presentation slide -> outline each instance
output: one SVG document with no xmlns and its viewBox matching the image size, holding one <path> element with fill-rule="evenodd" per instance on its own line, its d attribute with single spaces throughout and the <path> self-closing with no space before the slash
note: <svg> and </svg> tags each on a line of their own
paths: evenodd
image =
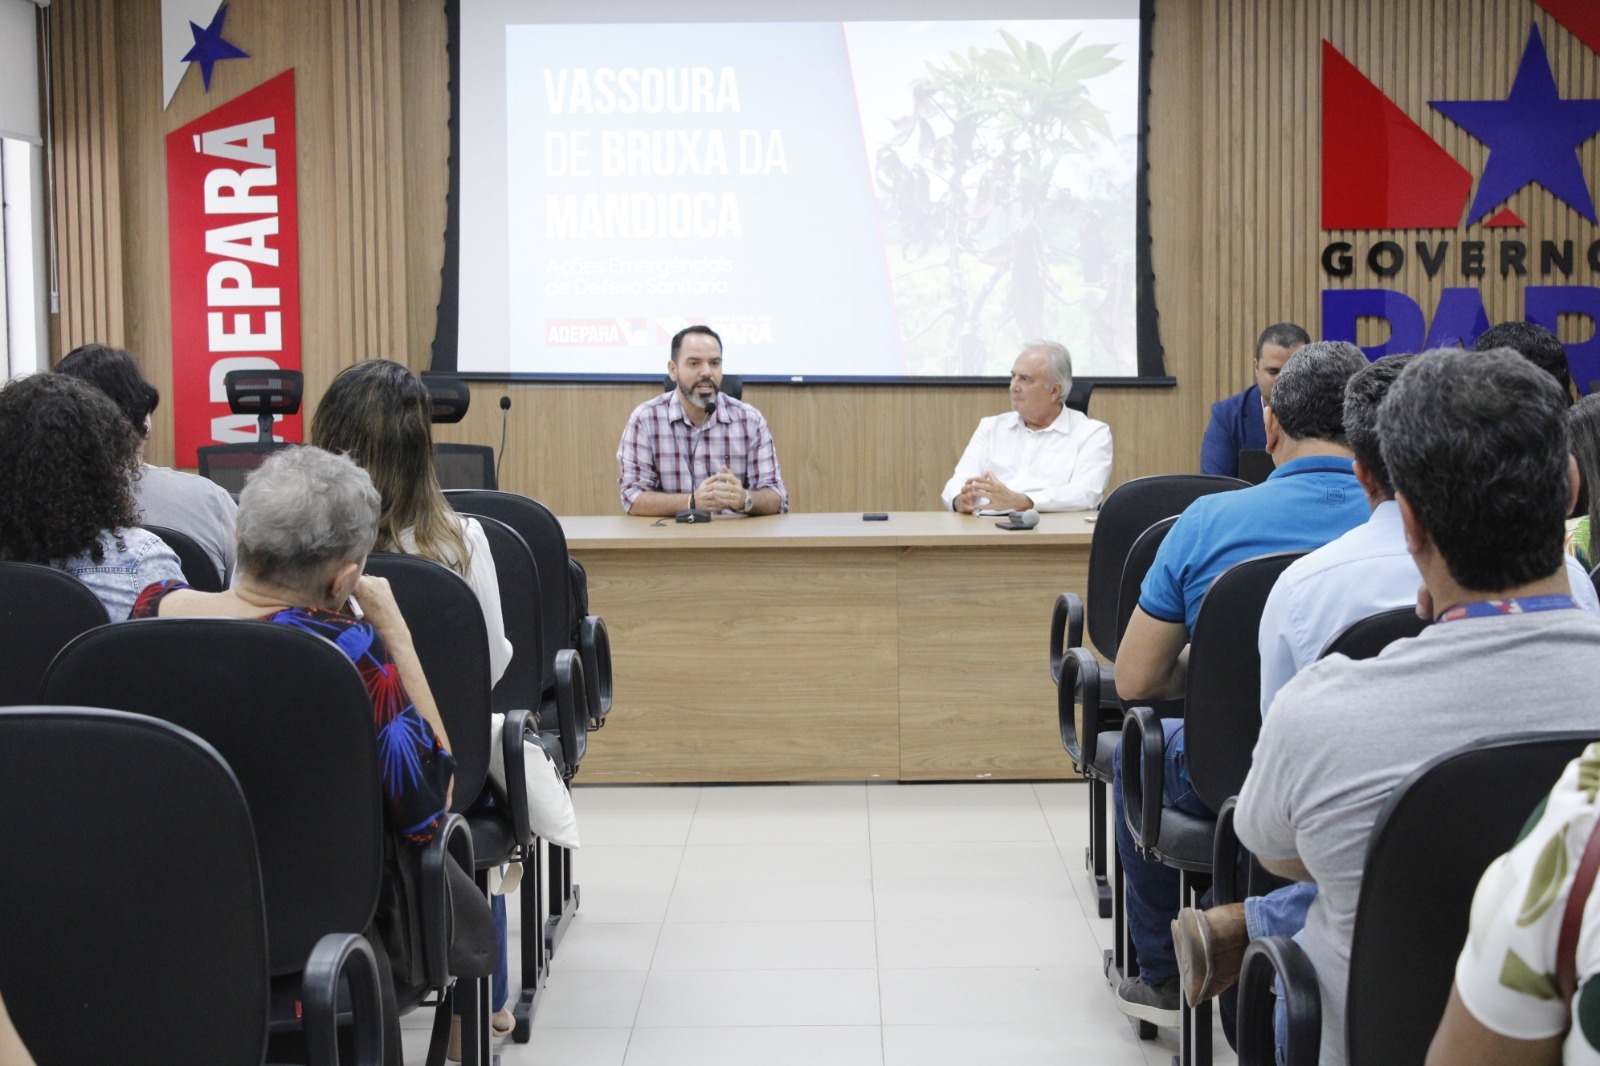
<svg viewBox="0 0 1600 1066">
<path fill-rule="evenodd" d="M 1075 18 L 725 21 L 680 12 L 676 21 L 549 21 L 550 5 L 463 0 L 460 320 L 458 366 L 462 372 L 578 379 L 661 375 L 672 335 L 688 324 L 708 324 L 723 336 L 727 373 L 795 380 L 961 378 L 1006 375 L 1021 343 L 1039 337 L 1067 343 L 1080 376 L 1135 376 L 1135 209 L 1140 28 L 1136 1 L 1051 4 Z"/>
</svg>

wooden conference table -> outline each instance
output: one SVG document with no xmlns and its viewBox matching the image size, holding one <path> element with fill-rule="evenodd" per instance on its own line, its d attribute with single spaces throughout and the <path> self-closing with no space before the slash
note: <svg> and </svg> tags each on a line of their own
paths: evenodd
<svg viewBox="0 0 1600 1066">
<path fill-rule="evenodd" d="M 1074 776 L 1059 739 L 1046 651 L 1051 611 L 1058 592 L 1085 588 L 1092 514 L 1045 514 L 1036 530 L 1001 531 L 993 519 L 941 512 L 907 512 L 869 523 L 858 513 L 731 518 L 694 526 L 619 515 L 562 518 L 570 550 L 589 571 L 590 608 L 607 622 L 613 648 L 616 703 L 605 729 L 591 735 L 583 776 L 586 781 L 616 783 L 753 781 L 1031 779 Z"/>
</svg>

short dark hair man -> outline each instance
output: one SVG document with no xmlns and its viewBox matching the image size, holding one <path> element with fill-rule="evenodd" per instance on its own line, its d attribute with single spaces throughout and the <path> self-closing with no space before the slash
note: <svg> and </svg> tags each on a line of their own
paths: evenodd
<svg viewBox="0 0 1600 1066">
<path fill-rule="evenodd" d="M 1232 564 L 1263 554 L 1316 549 L 1364 522 L 1371 511 L 1354 475 L 1343 427 L 1343 399 L 1347 381 L 1368 363 L 1358 347 L 1342 342 L 1320 342 L 1304 346 L 1287 360 L 1265 411 L 1267 446 L 1277 468 L 1263 484 L 1201 498 L 1186 508 L 1160 548 L 1140 590 L 1139 600 L 1119 648 L 1116 677 L 1119 695 L 1125 700 L 1172 699 L 1185 694 L 1188 640 L 1203 597 L 1215 579 Z M 1177 872 L 1138 855 L 1121 813 L 1121 747 L 1114 760 L 1117 842 L 1124 872 L 1127 925 L 1138 951 L 1141 975 L 1125 979 L 1117 990 L 1118 1006 L 1127 1014 L 1162 1026 L 1178 1024 L 1178 973 L 1169 926 L 1179 910 Z M 1183 721 L 1165 721 L 1169 777 L 1182 791 L 1165 796 L 1166 801 L 1197 814 L 1204 810 L 1185 783 Z"/>
<path fill-rule="evenodd" d="M 1528 321 L 1508 321 L 1491 327 L 1478 337 L 1473 346 L 1473 351 L 1485 351 L 1500 348 L 1512 349 L 1552 376 L 1571 401 L 1571 380 L 1569 362 L 1564 347 L 1554 333 L 1543 326 Z"/>
<path fill-rule="evenodd" d="M 1311 340 L 1307 332 L 1296 324 L 1284 322 L 1266 327 L 1256 342 L 1253 365 L 1256 382 L 1243 391 L 1214 404 L 1202 444 L 1201 473 L 1237 477 L 1240 451 L 1266 449 L 1266 441 L 1262 407 L 1269 402 L 1275 381 L 1289 356 Z"/>
<path fill-rule="evenodd" d="M 706 325 L 691 325 L 672 337 L 668 374 L 677 387 L 645 402 L 634 410 L 623 433 L 617 454 L 622 508 L 631 515 L 666 516 L 695 506 L 713 512 L 759 515 L 787 512 L 789 504 L 770 429 L 757 408 L 720 393 L 723 357 L 720 336 Z"/>
<path fill-rule="evenodd" d="M 87 382 L 111 398 L 140 436 L 141 471 L 133 486 L 141 522 L 178 530 L 197 541 L 214 563 L 224 582 L 230 581 L 236 558 L 236 503 L 223 487 L 200 476 L 146 463 L 144 453 L 150 430 L 150 419 L 160 400 L 159 391 L 146 380 L 132 356 L 127 351 L 91 342 L 74 349 L 55 366 L 54 371 Z"/>
<path fill-rule="evenodd" d="M 1423 354 L 1408 365 L 1379 409 L 1378 432 L 1411 553 L 1425 581 L 1418 608 L 1438 621 L 1421 634 L 1363 662 L 1334 656 L 1305 668 L 1282 689 L 1263 727 L 1234 818 L 1239 838 L 1270 871 L 1319 886 L 1300 942 L 1318 971 L 1323 1031 L 1321 1061 L 1329 1066 L 1345 1063 L 1345 1011 L 1350 943 L 1368 843 L 1378 812 L 1396 785 L 1420 764 L 1460 744 L 1518 727 L 1554 730 L 1593 728 L 1592 685 L 1600 670 L 1600 619 L 1575 608 L 1562 552 L 1564 522 L 1577 490 L 1563 396 L 1552 378 L 1509 349 L 1486 352 L 1439 351 Z M 1508 725 L 1505 702 L 1486 697 L 1515 675 L 1518 707 L 1530 709 L 1527 718 Z"/>
</svg>

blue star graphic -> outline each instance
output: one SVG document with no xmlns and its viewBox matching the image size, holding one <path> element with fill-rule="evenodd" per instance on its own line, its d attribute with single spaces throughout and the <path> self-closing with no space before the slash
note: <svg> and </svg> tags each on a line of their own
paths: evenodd
<svg viewBox="0 0 1600 1066">
<path fill-rule="evenodd" d="M 195 23 L 189 22 L 195 45 L 182 57 L 182 62 L 200 62 L 205 89 L 208 93 L 214 63 L 222 59 L 248 58 L 248 54 L 222 37 L 222 30 L 228 5 L 224 2 L 218 9 L 210 24 L 203 29 Z"/>
<path fill-rule="evenodd" d="M 1566 100 L 1560 98 L 1537 24 L 1533 26 L 1509 96 L 1504 101 L 1429 101 L 1431 105 L 1489 147 L 1490 154 L 1468 215 L 1470 223 L 1478 221 L 1529 183 L 1536 182 L 1591 221 L 1597 221 L 1594 204 L 1576 150 L 1600 130 L 1600 99 Z"/>
</svg>

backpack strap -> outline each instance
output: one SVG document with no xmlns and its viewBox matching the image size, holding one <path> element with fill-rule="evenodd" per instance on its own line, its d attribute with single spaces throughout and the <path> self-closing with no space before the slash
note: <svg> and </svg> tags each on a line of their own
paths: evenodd
<svg viewBox="0 0 1600 1066">
<path fill-rule="evenodd" d="M 1592 829 L 1567 900 L 1559 933 L 1556 958 L 1556 981 L 1564 1002 L 1570 1003 L 1578 990 L 1576 955 L 1585 908 L 1600 869 L 1600 821 Z"/>
</svg>

